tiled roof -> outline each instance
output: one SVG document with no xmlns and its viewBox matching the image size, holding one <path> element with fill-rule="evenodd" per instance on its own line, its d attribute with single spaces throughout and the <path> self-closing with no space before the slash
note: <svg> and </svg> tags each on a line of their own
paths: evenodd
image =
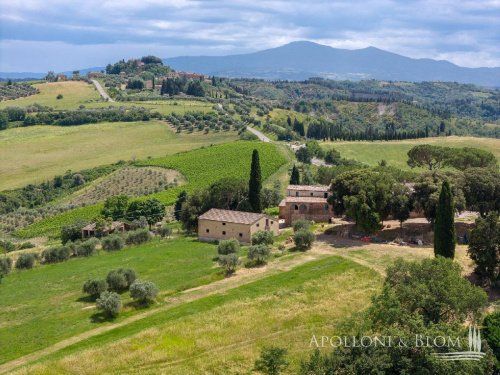
<svg viewBox="0 0 500 375">
<path fill-rule="evenodd" d="M 261 213 L 253 213 L 249 212 L 237 211 L 218 209 L 210 209 L 210 210 L 201 215 L 198 219 L 210 220 L 215 221 L 236 223 L 245 224 L 252 224 L 266 215 Z"/>
<path fill-rule="evenodd" d="M 289 196 L 285 198 L 284 198 L 279 205 L 283 206 L 287 203 L 327 203 L 327 199 L 326 198 L 316 197 L 299 197 Z"/>
<path fill-rule="evenodd" d="M 327 191 L 329 190 L 329 186 L 323 185 L 289 185 L 288 188 L 288 190 L 293 190 L 302 191 L 306 190 L 307 191 L 320 191 L 322 192 Z"/>
</svg>

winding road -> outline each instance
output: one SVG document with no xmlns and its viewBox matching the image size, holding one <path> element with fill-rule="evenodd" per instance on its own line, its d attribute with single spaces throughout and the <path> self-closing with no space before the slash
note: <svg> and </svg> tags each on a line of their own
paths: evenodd
<svg viewBox="0 0 500 375">
<path fill-rule="evenodd" d="M 114 101 L 106 92 L 101 85 L 97 80 L 91 79 L 93 80 L 91 80 L 102 97 L 103 99 L 109 102 L 114 102 Z"/>
</svg>

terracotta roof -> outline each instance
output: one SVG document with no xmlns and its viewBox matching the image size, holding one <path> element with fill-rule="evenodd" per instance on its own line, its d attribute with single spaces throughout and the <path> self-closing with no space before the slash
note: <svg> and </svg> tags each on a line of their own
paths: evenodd
<svg viewBox="0 0 500 375">
<path fill-rule="evenodd" d="M 210 209 L 210 210 L 199 216 L 198 219 L 210 220 L 215 221 L 236 223 L 245 224 L 252 224 L 263 217 L 266 217 L 266 215 L 261 213 L 253 213 L 249 212 L 237 211 L 218 209 Z"/>
<path fill-rule="evenodd" d="M 288 188 L 288 190 L 293 190 L 304 191 L 302 190 L 311 191 L 321 191 L 321 192 L 330 190 L 329 189 L 329 186 L 323 185 L 289 185 Z"/>
<path fill-rule="evenodd" d="M 327 199 L 326 198 L 316 197 L 299 197 L 289 196 L 285 198 L 280 202 L 279 206 L 283 206 L 287 203 L 327 203 Z"/>
</svg>

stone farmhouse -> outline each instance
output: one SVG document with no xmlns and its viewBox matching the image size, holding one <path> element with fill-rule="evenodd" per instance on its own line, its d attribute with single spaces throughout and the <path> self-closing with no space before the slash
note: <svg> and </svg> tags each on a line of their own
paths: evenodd
<svg viewBox="0 0 500 375">
<path fill-rule="evenodd" d="M 201 241 L 214 241 L 232 239 L 236 239 L 242 244 L 251 244 L 251 238 L 254 233 L 260 230 L 270 231 L 275 235 L 279 235 L 279 224 L 278 220 L 261 213 L 256 213 L 237 211 L 218 209 L 211 209 L 198 217 L 198 239 Z"/>
<path fill-rule="evenodd" d="M 285 220 L 285 225 L 289 226 L 299 219 L 305 219 L 318 222 L 330 222 L 333 215 L 333 208 L 327 201 L 328 196 L 330 195 L 329 186 L 323 185 L 289 185 L 287 189 L 287 196 L 279 203 L 279 218 Z"/>
<path fill-rule="evenodd" d="M 126 224 L 122 222 L 118 221 L 113 221 L 108 227 L 104 228 L 103 233 L 104 235 L 108 235 L 114 233 L 124 232 L 128 229 Z M 81 231 L 82 238 L 86 238 L 95 237 L 96 235 L 96 223 L 91 223 L 84 227 Z"/>
</svg>

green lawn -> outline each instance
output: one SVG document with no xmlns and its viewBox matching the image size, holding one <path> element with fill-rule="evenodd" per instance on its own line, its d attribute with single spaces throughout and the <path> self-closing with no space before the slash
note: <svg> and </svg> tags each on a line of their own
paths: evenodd
<svg viewBox="0 0 500 375">
<path fill-rule="evenodd" d="M 341 156 L 350 159 L 354 159 L 372 166 L 376 166 L 379 161 L 383 159 L 387 161 L 389 165 L 407 170 L 411 169 L 407 164 L 407 152 L 416 145 L 421 144 L 430 144 L 451 147 L 473 147 L 483 149 L 492 152 L 500 161 L 500 139 L 468 137 L 442 137 L 438 138 L 434 137 L 424 139 L 384 142 L 385 141 L 363 142 L 322 142 L 321 145 L 326 149 L 333 147 L 341 153 Z"/>
<path fill-rule="evenodd" d="M 31 270 L 14 271 L 3 280 L 0 289 L 0 335 L 2 346 L 0 353 L 0 363 L 4 362 L 42 348 L 63 339 L 107 323 L 92 323 L 91 316 L 96 313 L 91 302 L 79 300 L 84 296 L 81 291 L 83 283 L 90 278 L 104 278 L 109 270 L 120 268 L 133 268 L 141 279 L 153 281 L 158 285 L 163 295 L 209 283 L 222 277 L 217 268 L 213 267 L 212 259 L 216 253 L 216 245 L 201 243 L 187 238 L 160 242 L 156 241 L 137 247 L 109 253 L 104 252 L 89 258 L 79 258 L 58 264 L 39 266 Z M 137 312 L 133 307 L 126 307 L 118 321 Z M 131 300 L 126 292 L 122 297 L 125 304 Z"/>
<path fill-rule="evenodd" d="M 252 151 L 256 148 L 259 152 L 263 180 L 267 179 L 280 169 L 288 161 L 286 151 L 276 145 L 255 141 L 239 141 L 220 145 L 202 148 L 188 152 L 180 153 L 162 158 L 140 161 L 135 164 L 142 166 L 155 166 L 178 170 L 187 180 L 185 185 L 170 189 L 152 195 L 150 196 L 160 200 L 167 205 L 173 205 L 180 191 L 185 190 L 191 192 L 197 189 L 205 188 L 217 180 L 227 177 L 233 177 L 246 181 L 249 177 Z M 99 212 L 101 205 L 96 205 L 75 209 L 40 221 L 18 231 L 17 235 L 23 237 L 32 237 L 44 235 L 55 236 L 59 235 L 61 226 L 79 219 L 92 220 Z"/>
<path fill-rule="evenodd" d="M 233 289 L 223 294 L 217 294 L 177 306 L 69 347 L 51 356 L 51 360 L 29 369 L 34 373 L 83 374 L 127 372 L 132 368 L 137 372 L 148 374 L 162 373 L 183 374 L 196 374 L 249 373 L 261 347 L 265 345 L 276 345 L 288 348 L 293 359 L 292 368 L 296 370 L 299 360 L 310 353 L 309 343 L 312 334 L 321 335 L 333 335 L 335 327 L 353 313 L 366 307 L 370 302 L 370 296 L 380 288 L 381 277 L 373 271 L 347 260 L 337 257 L 329 257 L 321 260 L 314 261 Z M 92 367 L 86 366 L 90 362 L 94 363 Z"/>
<path fill-rule="evenodd" d="M 62 174 L 69 169 L 75 171 L 124 160 L 138 159 L 168 155 L 209 145 L 235 140 L 237 136 L 235 132 L 213 132 L 206 134 L 200 132 L 176 134 L 165 122 L 152 120 L 147 122 L 102 123 L 77 126 L 38 126 L 10 129 L 0 132 L 0 191 L 26 185 L 30 183 L 41 182 L 58 174 Z"/>
</svg>

